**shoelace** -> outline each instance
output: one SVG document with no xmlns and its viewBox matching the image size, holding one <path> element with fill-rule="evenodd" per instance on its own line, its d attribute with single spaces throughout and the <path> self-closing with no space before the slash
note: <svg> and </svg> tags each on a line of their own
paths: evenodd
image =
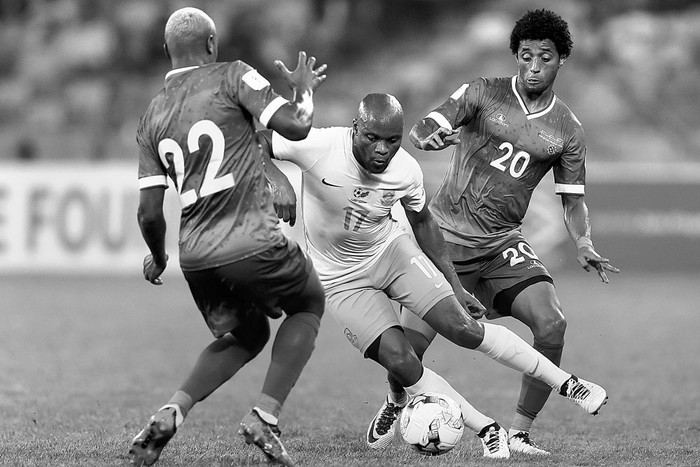
<svg viewBox="0 0 700 467">
<path fill-rule="evenodd" d="M 387 433 L 389 429 L 393 424 L 402 408 L 388 402 L 386 409 L 382 413 L 379 418 L 375 429 L 378 434 L 382 435 Z"/>
<path fill-rule="evenodd" d="M 486 446 L 491 453 L 495 453 L 499 451 L 500 447 L 500 439 L 498 431 L 492 429 L 487 435 L 489 438 L 485 443 Z"/>
<path fill-rule="evenodd" d="M 582 384 L 578 381 L 571 381 L 567 388 L 568 397 L 577 400 L 583 400 L 588 397 L 590 393 L 589 389 Z"/>
</svg>

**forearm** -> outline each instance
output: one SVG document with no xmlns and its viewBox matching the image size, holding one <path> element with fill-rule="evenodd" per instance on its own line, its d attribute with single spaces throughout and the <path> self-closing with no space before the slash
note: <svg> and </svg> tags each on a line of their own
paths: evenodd
<svg viewBox="0 0 700 467">
<path fill-rule="evenodd" d="M 579 247 L 583 244 L 591 242 L 591 227 L 589 213 L 586 203 L 582 200 L 575 203 L 565 203 L 564 216 L 564 223 L 569 234 L 575 244 Z"/>
<path fill-rule="evenodd" d="M 461 285 L 449 255 L 445 241 L 443 236 L 434 220 L 432 219 L 419 223 L 413 226 L 414 233 L 416 241 L 422 250 L 446 278 L 454 290 L 458 290 Z"/>
<path fill-rule="evenodd" d="M 156 263 L 161 265 L 167 263 L 167 257 L 165 247 L 166 222 L 163 216 L 157 216 L 147 219 L 140 215 L 138 220 L 142 236 L 152 255 Z"/>
<path fill-rule="evenodd" d="M 439 127 L 433 119 L 425 118 L 415 124 L 411 129 L 409 135 L 409 139 L 417 149 L 431 150 L 431 148 L 425 146 L 425 141 L 429 139 L 431 134 Z"/>
</svg>

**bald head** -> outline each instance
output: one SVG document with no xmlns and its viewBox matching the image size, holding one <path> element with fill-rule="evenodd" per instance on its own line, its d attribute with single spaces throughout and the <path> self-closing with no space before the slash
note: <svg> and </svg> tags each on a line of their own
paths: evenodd
<svg viewBox="0 0 700 467">
<path fill-rule="evenodd" d="M 370 172 L 375 174 L 382 173 L 388 166 L 400 147 L 402 139 L 404 120 L 403 110 L 397 99 L 390 94 L 368 94 L 360 104 L 357 116 L 354 120 L 353 131 L 353 154 L 360 165 Z"/>
<path fill-rule="evenodd" d="M 211 18 L 203 11 L 193 7 L 187 7 L 175 11 L 169 18 L 166 24 L 164 36 L 166 51 L 173 62 L 174 67 L 179 66 L 198 65 L 215 61 L 217 53 L 217 37 L 215 24 Z"/>
<path fill-rule="evenodd" d="M 372 122 L 383 126 L 389 124 L 398 124 L 402 129 L 404 124 L 404 116 L 402 107 L 398 100 L 393 95 L 381 93 L 373 93 L 367 95 L 361 102 L 358 111 L 357 118 L 357 122 L 365 124 Z"/>
</svg>

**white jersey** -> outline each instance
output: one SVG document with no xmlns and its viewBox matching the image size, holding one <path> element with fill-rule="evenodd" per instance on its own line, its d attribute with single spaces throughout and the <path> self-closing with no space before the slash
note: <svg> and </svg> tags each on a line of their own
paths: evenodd
<svg viewBox="0 0 700 467">
<path fill-rule="evenodd" d="M 373 174 L 362 167 L 352 153 L 352 128 L 340 127 L 318 129 L 313 128 L 305 140 L 291 141 L 273 132 L 272 151 L 277 159 L 291 161 L 302 170 L 302 213 L 308 249 L 320 278 L 325 286 L 331 286 L 365 269 L 374 262 L 393 240 L 408 231 L 391 215 L 392 206 L 400 199 L 405 209 L 418 212 L 424 208 L 426 200 L 422 172 L 418 163 L 408 152 L 400 148 L 383 173 Z"/>
</svg>

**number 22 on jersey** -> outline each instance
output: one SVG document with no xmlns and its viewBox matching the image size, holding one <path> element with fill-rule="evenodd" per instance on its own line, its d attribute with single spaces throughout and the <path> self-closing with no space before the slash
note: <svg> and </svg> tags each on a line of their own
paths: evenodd
<svg viewBox="0 0 700 467">
<path fill-rule="evenodd" d="M 185 171 L 185 153 L 178 143 L 172 139 L 166 138 L 160 141 L 158 145 L 158 154 L 166 169 L 171 166 L 166 156 L 171 153 L 176 179 L 176 183 L 181 202 L 183 208 L 191 205 L 196 202 L 199 198 L 208 196 L 234 186 L 235 182 L 233 174 L 229 173 L 220 177 L 216 177 L 223 160 L 225 145 L 225 137 L 220 128 L 213 122 L 209 120 L 201 120 L 192 125 L 187 136 L 187 143 L 188 157 L 195 157 L 200 148 L 199 143 L 199 138 L 204 135 L 212 141 L 212 148 L 210 158 L 200 186 L 185 189 L 184 184 L 186 176 Z"/>
</svg>

